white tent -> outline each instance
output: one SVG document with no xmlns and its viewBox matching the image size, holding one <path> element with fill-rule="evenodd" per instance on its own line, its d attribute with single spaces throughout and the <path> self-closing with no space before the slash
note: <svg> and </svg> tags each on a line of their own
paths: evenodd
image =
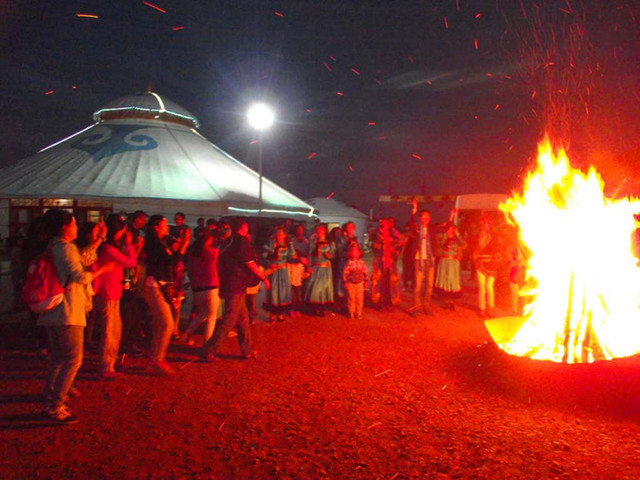
<svg viewBox="0 0 640 480">
<path fill-rule="evenodd" d="M 338 225 L 340 226 L 349 221 L 355 222 L 356 227 L 356 233 L 362 245 L 363 241 L 363 235 L 368 232 L 368 227 L 369 219 L 367 215 L 354 208 L 332 198 L 317 197 L 306 200 L 307 203 L 316 209 L 316 213 L 322 223 L 327 223 L 330 227 Z"/>
<path fill-rule="evenodd" d="M 94 113 L 95 124 L 44 149 L 36 154 L 0 171 L 0 197 L 10 198 L 69 199 L 84 201 L 99 200 L 112 202 L 113 211 L 143 209 L 151 213 L 174 214 L 178 209 L 195 216 L 217 216 L 238 214 L 272 216 L 312 216 L 313 208 L 295 196 L 267 179 L 262 177 L 262 208 L 261 212 L 258 193 L 260 178 L 258 174 L 214 145 L 197 132 L 198 120 L 188 111 L 152 92 L 147 92 L 117 99 Z"/>
</svg>

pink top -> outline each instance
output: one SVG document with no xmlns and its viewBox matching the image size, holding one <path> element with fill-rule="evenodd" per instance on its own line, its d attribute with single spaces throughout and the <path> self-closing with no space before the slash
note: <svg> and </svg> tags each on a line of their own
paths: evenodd
<svg viewBox="0 0 640 480">
<path fill-rule="evenodd" d="M 200 256 L 195 257 L 191 251 L 188 255 L 188 262 L 187 267 L 192 288 L 202 288 L 219 287 L 219 282 L 217 266 L 219 249 L 215 247 L 205 245 L 202 249 Z"/>
<path fill-rule="evenodd" d="M 109 262 L 115 262 L 115 267 L 112 271 L 106 272 L 101 275 L 93 282 L 93 286 L 96 296 L 104 300 L 120 300 L 122 296 L 124 275 L 124 268 L 134 268 L 137 264 L 137 255 L 133 245 L 126 245 L 123 252 L 114 246 L 109 244 L 103 244 L 100 249 L 97 264 L 99 267 Z"/>
</svg>

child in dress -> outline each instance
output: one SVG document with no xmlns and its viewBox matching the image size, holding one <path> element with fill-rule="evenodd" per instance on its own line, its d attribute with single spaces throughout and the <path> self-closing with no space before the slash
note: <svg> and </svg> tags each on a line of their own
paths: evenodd
<svg viewBox="0 0 640 480">
<path fill-rule="evenodd" d="M 305 268 L 306 259 L 299 258 L 297 262 L 291 263 L 288 264 L 292 294 L 292 307 L 289 313 L 291 317 L 299 317 L 302 315 L 300 311 L 303 303 L 303 281 L 310 276 L 310 272 Z"/>
<path fill-rule="evenodd" d="M 362 253 L 356 242 L 348 247 L 348 259 L 343 271 L 343 278 L 345 287 L 347 294 L 347 307 L 350 319 L 361 319 L 364 302 L 364 291 L 368 283 L 368 269 L 365 263 L 361 258 Z"/>
</svg>

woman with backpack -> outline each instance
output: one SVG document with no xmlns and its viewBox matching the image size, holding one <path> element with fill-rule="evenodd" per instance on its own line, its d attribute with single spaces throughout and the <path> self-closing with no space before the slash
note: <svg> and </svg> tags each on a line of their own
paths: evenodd
<svg viewBox="0 0 640 480">
<path fill-rule="evenodd" d="M 48 372 L 46 378 L 44 414 L 48 419 L 57 423 L 68 424 L 77 422 L 77 418 L 65 403 L 68 392 L 82 363 L 83 355 L 83 331 L 86 324 L 86 308 L 89 303 L 86 286 L 102 274 L 113 269 L 113 263 L 104 264 L 93 272 L 86 272 L 82 264 L 79 251 L 73 240 L 77 239 L 78 230 L 75 219 L 69 211 L 51 209 L 46 212 L 43 218 L 44 225 L 51 238 L 46 255 L 51 255 L 57 279 L 64 290 L 61 302 L 55 306 L 42 312 L 38 320 L 38 325 L 46 328 L 50 351 Z"/>
</svg>

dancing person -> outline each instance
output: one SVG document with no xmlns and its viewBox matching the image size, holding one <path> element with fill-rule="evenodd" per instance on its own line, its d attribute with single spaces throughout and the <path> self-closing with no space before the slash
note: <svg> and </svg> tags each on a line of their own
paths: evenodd
<svg viewBox="0 0 640 480">
<path fill-rule="evenodd" d="M 117 378 L 123 374 L 115 370 L 122 334 L 122 320 L 120 308 L 120 302 L 123 293 L 124 269 L 136 267 L 137 261 L 137 254 L 132 241 L 133 236 L 127 229 L 126 224 L 118 214 L 110 214 L 106 221 L 107 233 L 106 241 L 99 247 L 97 266 L 113 263 L 115 267 L 110 271 L 102 275 L 94 281 L 95 296 L 94 307 L 96 314 L 96 321 L 101 328 L 100 345 L 100 364 L 98 378 L 103 380 Z"/>
<path fill-rule="evenodd" d="M 132 241 L 137 257 L 137 262 L 135 266 L 124 270 L 123 294 L 120 302 L 122 322 L 121 350 L 128 355 L 137 356 L 142 354 L 142 343 L 145 338 L 150 338 L 150 321 L 147 311 L 143 287 L 146 277 L 146 265 L 144 249 L 144 228 L 147 222 L 147 216 L 145 212 L 137 209 L 130 217 L 127 228 L 132 237 Z"/>
<path fill-rule="evenodd" d="M 72 214 L 65 210 L 51 209 L 44 214 L 43 222 L 51 238 L 48 248 L 52 256 L 58 280 L 65 290 L 61 304 L 41 313 L 38 319 L 38 325 L 45 327 L 49 342 L 49 366 L 46 379 L 44 415 L 52 421 L 63 424 L 75 423 L 79 420 L 65 403 L 69 390 L 72 386 L 83 359 L 83 330 L 86 324 L 87 291 L 86 286 L 101 275 L 113 269 L 113 263 L 104 264 L 92 272 L 86 271 L 82 265 L 80 253 L 74 242 L 78 232 L 76 221 Z"/>
<path fill-rule="evenodd" d="M 149 220 L 145 237 L 144 251 L 146 255 L 147 269 L 147 275 L 144 286 L 144 297 L 151 314 L 152 331 L 151 348 L 151 369 L 153 373 L 160 375 L 170 375 L 174 373 L 173 369 L 166 361 L 166 356 L 171 337 L 174 330 L 174 320 L 172 304 L 176 296 L 173 272 L 176 264 L 180 260 L 180 256 L 170 246 L 169 226 L 165 217 L 161 215 L 152 215 Z"/>
<path fill-rule="evenodd" d="M 170 243 L 170 247 L 177 256 L 177 260 L 173 263 L 172 273 L 175 296 L 171 303 L 172 313 L 174 319 L 172 337 L 178 340 L 180 336 L 180 330 L 181 310 L 182 304 L 185 298 L 184 286 L 185 274 L 185 264 L 184 257 L 191 239 L 191 230 L 185 223 L 185 216 L 183 212 L 178 212 L 174 215 L 175 225 L 170 227 L 169 234 L 174 239 Z"/>
<path fill-rule="evenodd" d="M 197 219 L 197 225 L 194 229 L 193 232 L 193 238 L 199 238 L 200 234 L 201 236 L 207 228 L 205 225 L 205 220 L 202 216 Z"/>
<path fill-rule="evenodd" d="M 184 212 L 177 212 L 174 216 L 174 220 L 175 224 L 169 227 L 169 234 L 173 237 L 178 239 L 185 234 L 183 232 L 191 229 L 185 223 L 186 218 Z"/>
<path fill-rule="evenodd" d="M 187 252 L 187 270 L 191 283 L 191 287 L 193 294 L 193 305 L 194 313 L 187 328 L 180 338 L 181 343 L 193 344 L 192 337 L 200 325 L 204 324 L 205 328 L 204 335 L 204 342 L 208 341 L 211 337 L 215 328 L 220 300 L 219 294 L 218 261 L 219 250 L 214 244 L 214 236 L 210 230 L 203 229 Z"/>
<path fill-rule="evenodd" d="M 132 214 L 130 221 L 127 224 L 127 229 L 132 237 L 132 245 L 134 246 L 138 260 L 136 267 L 125 269 L 125 281 L 129 284 L 125 290 L 134 291 L 139 284 L 144 282 L 146 275 L 146 266 L 144 261 L 145 255 L 143 251 L 144 243 L 144 228 L 147 222 L 147 215 L 143 210 L 138 210 Z"/>
<path fill-rule="evenodd" d="M 106 238 L 106 227 L 103 221 L 98 223 L 92 222 L 86 222 L 79 227 L 78 237 L 75 242 L 80 254 L 82 263 L 85 270 L 92 271 L 95 269 L 98 257 L 98 249 L 102 244 Z M 96 312 L 93 306 L 93 297 L 96 291 L 90 283 L 85 287 L 87 290 L 87 323 L 84 332 L 85 337 L 84 342 L 86 348 L 93 350 L 94 346 L 94 335 L 96 324 Z"/>
<path fill-rule="evenodd" d="M 218 271 L 220 283 L 220 296 L 224 301 L 224 310 L 223 317 L 216 325 L 213 335 L 202 347 L 200 354 L 203 361 L 210 362 L 216 359 L 220 346 L 232 330 L 236 331 L 243 359 L 249 359 L 255 357 L 257 353 L 254 349 L 249 324 L 249 317 L 246 304 L 246 288 L 255 275 L 263 282 L 267 291 L 271 288 L 268 278 L 259 269 L 255 261 L 255 254 L 247 236 L 249 232 L 249 227 L 245 218 L 236 218 L 233 223 L 232 235 L 226 238 L 220 248 L 218 267 Z"/>
<path fill-rule="evenodd" d="M 350 319 L 361 319 L 364 305 L 364 292 L 368 283 L 368 269 L 362 257 L 362 253 L 357 243 L 351 243 L 348 249 L 348 259 L 343 271 L 343 278 L 347 296 L 347 308 Z"/>
<path fill-rule="evenodd" d="M 98 223 L 90 222 L 85 222 L 79 229 L 79 234 L 76 243 L 80 253 L 82 262 L 85 268 L 89 268 L 96 263 L 98 256 L 98 249 L 105 240 L 107 227 L 102 220 Z"/>
<path fill-rule="evenodd" d="M 309 305 L 311 314 L 322 317 L 326 306 L 333 303 L 334 297 L 333 283 L 331 263 L 334 253 L 331 245 L 327 239 L 327 227 L 323 224 L 318 224 L 315 229 L 315 233 L 310 241 L 309 258 L 312 270 L 307 286 L 305 294 L 305 300 Z"/>
<path fill-rule="evenodd" d="M 228 221 L 222 220 L 218 226 L 217 242 L 216 242 L 219 246 L 225 243 L 232 235 L 232 231 L 231 226 Z M 251 242 L 248 243 L 251 244 Z"/>
<path fill-rule="evenodd" d="M 207 229 L 213 234 L 215 239 L 217 239 L 218 231 L 218 221 L 213 218 L 208 218 L 206 221 L 206 229 Z"/>
</svg>

